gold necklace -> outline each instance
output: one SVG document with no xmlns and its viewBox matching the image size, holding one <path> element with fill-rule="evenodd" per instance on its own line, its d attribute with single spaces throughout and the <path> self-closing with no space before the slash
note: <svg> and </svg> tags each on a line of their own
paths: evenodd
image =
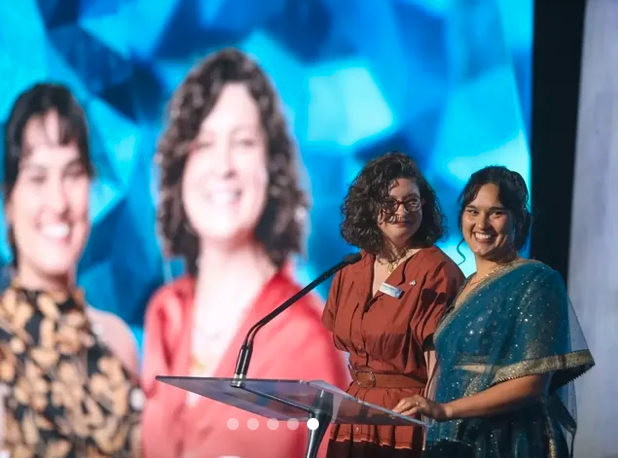
<svg viewBox="0 0 618 458">
<path fill-rule="evenodd" d="M 483 282 L 487 279 L 496 275 L 505 269 L 518 261 L 518 257 L 514 259 L 506 262 L 495 267 L 482 277 L 478 279 L 476 277 L 477 273 L 474 274 L 474 280 L 470 280 L 467 286 L 472 289 Z"/>
<path fill-rule="evenodd" d="M 474 292 L 477 287 L 492 276 L 499 273 L 501 270 L 512 263 L 500 265 L 493 269 L 488 273 L 479 279 L 476 279 L 476 272 L 474 275 L 474 282 L 471 278 L 467 283 L 466 282 L 460 292 L 457 296 L 453 304 L 453 309 L 457 309 L 462 302 L 472 293 Z"/>
<path fill-rule="evenodd" d="M 410 250 L 406 250 L 402 255 L 395 260 L 393 261 L 385 261 L 378 258 L 378 263 L 382 265 L 386 265 L 387 270 L 388 274 L 390 274 L 397 268 L 400 263 L 408 257 L 408 252 L 409 254 Z"/>
<path fill-rule="evenodd" d="M 493 274 L 503 267 L 505 266 L 503 265 L 498 265 L 491 270 L 480 278 L 477 278 L 479 273 L 475 272 L 473 278 L 469 283 L 469 286 L 473 286 L 480 283 L 485 279 Z"/>
</svg>

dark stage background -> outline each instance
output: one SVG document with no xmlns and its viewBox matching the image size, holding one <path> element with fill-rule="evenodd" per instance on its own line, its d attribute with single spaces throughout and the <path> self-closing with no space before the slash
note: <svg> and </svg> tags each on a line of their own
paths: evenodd
<svg viewBox="0 0 618 458">
<path fill-rule="evenodd" d="M 590 458 L 618 458 L 618 420 L 616 416 L 618 393 L 616 358 L 618 351 L 618 267 L 616 263 L 618 210 L 618 142 L 615 134 L 618 120 L 618 2 L 612 0 L 566 1 L 537 0 L 535 7 L 534 69 L 531 155 L 535 224 L 531 242 L 531 254 L 560 271 L 568 282 L 568 289 L 597 365 L 594 369 L 577 382 L 578 430 L 575 446 L 575 457 Z"/>
</svg>

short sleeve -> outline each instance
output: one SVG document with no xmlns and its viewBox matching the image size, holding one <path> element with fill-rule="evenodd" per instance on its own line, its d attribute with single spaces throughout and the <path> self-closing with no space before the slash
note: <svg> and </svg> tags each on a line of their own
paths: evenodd
<svg viewBox="0 0 618 458">
<path fill-rule="evenodd" d="M 154 378 L 160 374 L 169 373 L 171 369 L 169 360 L 170 352 L 168 344 L 168 334 L 174 326 L 175 322 L 181 322 L 180 310 L 180 306 L 176 297 L 169 291 L 164 290 L 158 292 L 151 300 L 146 308 L 144 332 L 144 357 L 142 369 L 142 383 L 147 392 L 154 388 L 157 384 Z"/>
<path fill-rule="evenodd" d="M 458 267 L 447 262 L 442 262 L 434 269 L 429 271 L 425 277 L 417 306 L 411 321 L 411 325 L 414 337 L 419 346 L 426 350 L 433 347 L 433 335 L 447 308 L 451 303 L 455 297 L 464 280 L 463 275 Z"/>
<path fill-rule="evenodd" d="M 338 271 L 333 278 L 322 316 L 322 322 L 325 327 L 332 332 L 334 328 L 335 317 L 339 300 L 342 271 Z"/>
</svg>

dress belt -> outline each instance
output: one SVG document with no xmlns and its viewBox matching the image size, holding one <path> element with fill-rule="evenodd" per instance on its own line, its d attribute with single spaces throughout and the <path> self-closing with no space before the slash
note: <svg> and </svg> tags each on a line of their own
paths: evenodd
<svg viewBox="0 0 618 458">
<path fill-rule="evenodd" d="M 376 373 L 369 369 L 356 369 L 348 366 L 352 379 L 360 388 L 398 388 L 402 389 L 419 388 L 425 388 L 426 382 L 407 376 L 399 374 Z"/>
</svg>

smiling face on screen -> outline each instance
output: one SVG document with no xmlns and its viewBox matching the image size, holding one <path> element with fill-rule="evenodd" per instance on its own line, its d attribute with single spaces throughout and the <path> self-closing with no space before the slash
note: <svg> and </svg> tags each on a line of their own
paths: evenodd
<svg viewBox="0 0 618 458">
<path fill-rule="evenodd" d="M 32 117 L 25 125 L 23 136 L 23 154 L 20 160 L 18 176 L 7 200 L 5 208 L 16 250 L 18 276 L 32 283 L 45 283 L 45 279 L 58 279 L 72 276 L 90 233 L 89 204 L 90 178 L 76 142 L 72 141 L 62 144 L 60 140 L 60 121 L 56 112 L 51 111 L 42 116 Z"/>
<path fill-rule="evenodd" d="M 267 201 L 268 174 L 267 165 L 267 144 L 257 104 L 245 85 L 240 83 L 229 83 L 222 91 L 214 107 L 203 121 L 186 165 L 182 185 L 182 195 L 184 207 L 191 225 L 201 240 L 208 240 L 226 244 L 236 244 L 252 237 Z"/>
</svg>

